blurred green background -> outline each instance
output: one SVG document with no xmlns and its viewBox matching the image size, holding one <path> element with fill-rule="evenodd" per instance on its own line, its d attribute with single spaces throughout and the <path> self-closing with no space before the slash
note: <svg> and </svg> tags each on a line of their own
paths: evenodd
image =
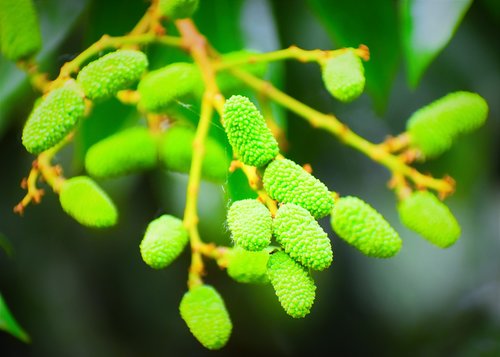
<svg viewBox="0 0 500 357">
<path fill-rule="evenodd" d="M 458 142 L 447 154 L 418 168 L 438 176 L 449 174 L 457 180 L 457 191 L 447 202 L 463 227 L 462 237 L 451 249 L 439 250 L 400 225 L 397 218 L 394 195 L 386 188 L 389 172 L 324 132 L 313 129 L 301 119 L 276 107 L 276 114 L 287 128 L 289 149 L 286 155 L 301 164 L 310 163 L 316 176 L 341 195 L 358 195 L 382 212 L 404 238 L 403 249 L 397 257 L 386 261 L 365 257 L 334 236 L 326 218 L 320 222 L 332 238 L 336 261 L 328 271 L 314 274 L 318 286 L 317 300 L 310 315 L 301 321 L 290 318 L 282 311 L 271 287 L 236 284 L 210 262 L 207 282 L 216 286 L 225 299 L 234 324 L 233 334 L 226 348 L 215 353 L 206 350 L 192 337 L 178 313 L 178 305 L 187 285 L 188 251 L 165 271 L 153 271 L 142 262 L 138 247 L 147 223 L 162 212 L 182 215 L 187 177 L 158 170 L 144 175 L 101 182 L 118 204 L 121 215 L 119 226 L 102 232 L 81 227 L 61 211 L 57 197 L 48 191 L 41 205 L 28 207 L 23 218 L 12 213 L 12 207 L 25 195 L 18 182 L 28 173 L 33 158 L 21 146 L 21 129 L 38 94 L 31 90 L 23 74 L 0 56 L 0 247 L 0 290 L 11 311 L 31 337 L 31 344 L 24 344 L 6 333 L 0 333 L 0 356 L 115 356 L 254 355 L 299 356 L 305 355 L 462 356 L 499 356 L 500 352 L 500 58 L 498 42 L 500 7 L 496 0 L 330 1 L 204 0 L 194 20 L 219 50 L 225 52 L 245 47 L 267 52 L 294 44 L 306 49 L 369 45 L 373 60 L 367 64 L 368 92 L 348 106 L 334 101 L 323 87 L 317 65 L 292 62 L 273 66 L 269 78 L 296 98 L 321 111 L 334 113 L 360 135 L 377 142 L 404 130 L 406 120 L 413 111 L 451 91 L 464 90 L 480 93 L 489 103 L 490 113 L 486 126 Z M 44 48 L 38 57 L 44 70 L 57 75 L 58 68 L 104 34 L 122 35 L 132 28 L 149 4 L 143 0 L 35 0 L 41 19 Z M 137 119 L 134 109 L 112 101 L 98 105 L 83 126 L 74 146 L 57 156 L 68 176 L 80 174 L 82 153 L 94 142 Z M 228 245 L 230 241 L 224 224 L 226 187 L 203 183 L 200 200 L 201 232 L 204 239 Z M 146 50 L 154 67 L 169 58 L 180 58 L 177 52 L 151 47 Z M 223 135 L 220 125 L 213 124 L 214 135 Z M 189 111 L 196 113 L 200 110 L 195 104 Z"/>
</svg>

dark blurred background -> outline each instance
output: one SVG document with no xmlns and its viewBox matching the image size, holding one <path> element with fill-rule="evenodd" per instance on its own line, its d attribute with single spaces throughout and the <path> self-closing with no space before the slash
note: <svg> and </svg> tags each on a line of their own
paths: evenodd
<svg viewBox="0 0 500 357">
<path fill-rule="evenodd" d="M 360 134 L 375 142 L 404 130 L 406 120 L 413 111 L 451 91 L 464 90 L 480 93 L 490 104 L 490 116 L 484 128 L 460 140 L 447 154 L 418 168 L 438 176 L 449 174 L 457 180 L 457 191 L 447 202 L 463 227 L 461 239 L 450 249 L 439 250 L 398 223 L 394 194 L 385 187 L 390 173 L 359 153 L 343 145 L 330 135 L 312 128 L 300 118 L 277 109 L 277 116 L 288 132 L 289 150 L 286 155 L 301 164 L 310 163 L 316 176 L 342 195 L 357 195 L 380 210 L 402 236 L 405 245 L 398 256 L 387 261 L 365 257 L 333 235 L 326 218 L 320 222 L 332 238 L 336 260 L 328 271 L 314 274 L 318 287 L 316 302 L 309 317 L 297 321 L 284 314 L 270 286 L 251 286 L 234 283 L 210 261 L 207 282 L 215 286 L 225 299 L 235 328 L 227 347 L 217 352 L 206 351 L 191 335 L 178 313 L 178 305 L 187 285 L 188 251 L 165 271 L 153 271 L 142 262 L 138 247 L 147 223 L 162 212 L 182 215 L 187 177 L 159 170 L 146 174 L 101 182 L 120 207 L 120 225 L 102 232 L 81 227 L 61 211 L 57 197 L 48 191 L 41 205 L 28 207 L 23 218 L 11 211 L 24 194 L 18 183 L 28 172 L 33 159 L 21 145 L 21 129 L 37 96 L 20 71 L 0 57 L 0 240 L 6 249 L 0 249 L 0 289 L 14 316 L 31 336 L 32 344 L 25 344 L 5 333 L 0 333 L 0 356 L 141 356 L 226 355 L 291 356 L 314 355 L 365 356 L 500 356 L 500 102 L 499 3 L 493 0 L 474 0 L 448 45 L 439 53 L 414 89 L 409 88 L 403 54 L 402 3 L 394 1 L 353 2 L 331 1 L 201 0 L 202 5 L 194 20 L 221 52 L 247 47 L 267 52 L 294 44 L 307 49 L 340 47 L 352 40 L 370 45 L 372 53 L 370 92 L 348 106 L 334 101 L 324 89 L 317 65 L 292 62 L 272 67 L 269 78 L 296 98 L 324 112 L 332 112 Z M 43 69 L 56 76 L 59 67 L 105 33 L 120 36 L 131 29 L 147 7 L 146 1 L 38 0 L 45 48 L 39 56 Z M 82 173 L 81 159 L 87 147 L 99 139 L 137 119 L 137 113 L 113 100 L 97 106 L 84 124 L 74 146 L 58 155 L 68 177 Z M 229 245 L 229 237 L 224 226 L 227 188 L 204 182 L 200 198 L 201 232 L 204 239 Z M 169 56 L 181 56 L 153 46 L 147 50 L 153 67 Z M 341 16 L 345 23 L 329 22 L 329 10 L 334 20 Z M 221 127 L 213 124 L 214 135 L 221 135 Z"/>
</svg>

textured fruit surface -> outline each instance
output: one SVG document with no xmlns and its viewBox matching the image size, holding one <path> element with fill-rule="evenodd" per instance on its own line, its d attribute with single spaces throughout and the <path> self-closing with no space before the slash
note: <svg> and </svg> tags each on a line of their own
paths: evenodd
<svg viewBox="0 0 500 357">
<path fill-rule="evenodd" d="M 482 97 L 475 93 L 467 92 L 455 92 L 447 95 L 416 111 L 409 119 L 407 123 L 407 129 L 410 135 L 411 144 L 417 148 L 427 157 L 434 157 L 439 155 L 450 148 L 457 136 L 474 131 L 485 123 L 488 113 L 488 106 L 486 102 Z"/>
<path fill-rule="evenodd" d="M 304 266 L 316 270 L 323 270 L 331 265 L 333 258 L 333 254 L 330 240 L 327 235 L 314 218 L 306 209 L 294 204 L 289 203 L 280 206 L 273 221 L 273 232 L 277 241 L 288 255 Z"/>
<path fill-rule="evenodd" d="M 343 54 L 332 58 L 328 60 L 323 69 L 322 75 L 324 83 L 326 87 L 332 96 L 343 102 L 349 102 L 355 99 L 361 95 L 364 89 L 365 83 L 364 68 L 361 60 L 353 51 L 348 51 Z"/>
<path fill-rule="evenodd" d="M 236 281 L 242 283 L 249 283 L 264 284 L 269 282 L 267 275 L 267 265 L 269 258 L 269 254 L 267 250 L 256 252 L 251 252 L 237 246 L 228 253 L 228 262 L 227 271 L 228 275 Z"/>
<path fill-rule="evenodd" d="M 175 171 L 186 173 L 190 171 L 193 152 L 193 143 L 195 135 L 195 131 L 193 128 L 180 125 L 175 125 L 167 130 L 161 142 L 160 157 L 168 169 Z M 205 152 L 202 165 L 202 178 L 219 183 L 224 183 L 227 179 L 230 163 L 230 157 L 225 148 L 216 140 L 208 136 L 205 141 Z"/>
<path fill-rule="evenodd" d="M 216 290 L 211 285 L 200 285 L 193 288 L 184 295 L 181 301 L 179 310 L 182 318 L 186 323 L 191 332 L 202 345 L 209 349 L 214 350 L 222 348 L 227 342 L 231 334 L 232 328 L 232 324 L 226 307 L 222 298 Z"/>
<path fill-rule="evenodd" d="M 166 267 L 172 263 L 181 253 L 188 242 L 188 233 L 183 224 L 182 220 L 170 215 L 163 215 L 149 223 L 143 239 L 140 245 L 141 256 L 146 264 L 155 269 L 161 269 Z"/>
<path fill-rule="evenodd" d="M 151 112 L 161 112 L 168 111 L 169 107 L 191 96 L 201 96 L 204 87 L 201 74 L 196 65 L 190 63 L 178 62 L 150 72 L 140 80 L 138 87 L 140 95 L 140 100 L 139 105 L 144 109 Z"/>
<path fill-rule="evenodd" d="M 158 7 L 161 14 L 171 20 L 186 18 L 191 17 L 196 10 L 199 4 L 199 0 L 159 0 L 159 4 Z"/>
<path fill-rule="evenodd" d="M 221 92 L 226 93 L 233 93 L 243 88 L 246 85 L 240 79 L 235 77 L 226 71 L 219 71 L 217 74 L 217 84 Z M 259 62 L 251 63 L 251 58 L 249 63 L 238 66 L 238 68 L 260 78 L 264 77 L 268 68 L 268 64 L 265 62 Z M 221 61 L 225 60 L 230 61 L 242 59 L 259 53 L 254 51 L 245 49 L 245 50 L 236 51 L 224 54 L 222 56 Z"/>
<path fill-rule="evenodd" d="M 238 155 L 239 159 L 245 164 L 258 167 L 262 167 L 277 156 L 279 152 L 278 144 L 267 126 L 263 117 L 253 103 L 246 97 L 237 95 L 229 98 L 224 105 L 224 124 L 229 142 Z"/>
<path fill-rule="evenodd" d="M 418 233 L 430 242 L 442 248 L 449 247 L 457 241 L 461 233 L 461 230 L 459 225 L 449 208 L 434 195 L 427 191 L 418 191 L 413 193 L 398 204 L 398 210 L 401 222 L 410 229 Z"/>
<path fill-rule="evenodd" d="M 329 214 L 333 206 L 333 199 L 330 194 L 328 189 L 323 183 L 307 172 L 300 166 L 292 161 L 287 159 L 277 160 L 270 163 L 266 169 L 263 176 L 263 185 L 268 194 L 274 199 L 283 203 L 294 203 L 306 209 L 317 219 L 321 218 Z"/>
<path fill-rule="evenodd" d="M 118 91 L 126 89 L 139 80 L 142 74 L 146 69 L 148 65 L 148 61 L 146 55 L 140 51 L 130 50 L 117 50 L 117 51 L 109 53 L 85 66 L 79 73 L 77 77 L 77 81 L 82 87 L 87 97 L 93 100 L 99 100 L 108 98 L 116 94 Z"/>
<path fill-rule="evenodd" d="M 65 85 L 50 92 L 44 100 L 34 108 L 27 121 L 23 130 L 22 141 L 27 151 L 33 154 L 38 154 L 54 146 L 66 137 L 75 126 L 84 114 L 85 108 L 83 94 L 73 80 L 69 80 Z"/>
<path fill-rule="evenodd" d="M 348 196 L 340 198 L 336 201 L 332 212 L 331 221 L 332 227 L 339 237 L 359 250 L 365 255 L 380 258 L 388 258 L 397 254 L 401 248 L 402 242 L 398 234 L 383 217 L 383 216 L 367 203 L 356 197 Z"/>
<path fill-rule="evenodd" d="M 271 255 L 268 262 L 268 277 L 282 306 L 287 314 L 295 318 L 301 318 L 306 316 L 309 312 L 314 302 L 316 286 L 312 278 L 306 269 L 283 252 L 279 251 Z"/>
<path fill-rule="evenodd" d="M 118 217 L 118 213 L 114 204 L 105 192 L 91 179 L 85 176 L 79 176 L 66 180 L 62 185 L 60 193 L 60 202 L 63 209 L 66 213 L 83 225 L 91 227 L 108 227 L 116 224 Z"/>
<path fill-rule="evenodd" d="M 32 0 L 0 0 L 0 49 L 3 55 L 9 60 L 16 61 L 34 55 L 41 47 L 41 37 L 38 19 L 34 5 Z"/>
<path fill-rule="evenodd" d="M 227 221 L 229 230 L 231 231 L 234 244 L 250 251 L 260 251 L 269 245 L 272 237 L 272 219 L 270 211 L 263 204 L 256 200 L 250 199 L 238 201 L 233 203 L 228 211 Z"/>
<path fill-rule="evenodd" d="M 103 178 L 108 177 L 114 177 L 134 172 L 151 169 L 157 164 L 157 147 L 155 138 L 151 135 L 149 129 L 142 127 L 134 127 L 117 133 L 102 140 L 90 147 L 85 158 L 85 167 L 87 171 L 91 176 Z"/>
</svg>

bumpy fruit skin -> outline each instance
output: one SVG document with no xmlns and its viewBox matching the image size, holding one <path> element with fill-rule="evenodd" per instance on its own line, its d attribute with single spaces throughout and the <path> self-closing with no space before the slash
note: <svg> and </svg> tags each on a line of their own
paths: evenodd
<svg viewBox="0 0 500 357">
<path fill-rule="evenodd" d="M 331 219 L 332 228 L 337 234 L 341 238 L 368 256 L 380 258 L 388 258 L 397 254 L 402 246 L 402 241 L 398 234 L 383 217 L 383 216 L 367 203 L 356 197 L 346 196 L 337 200 L 333 209 Z"/>
<path fill-rule="evenodd" d="M 188 242 L 188 233 L 180 219 L 170 215 L 164 215 L 152 221 L 148 226 L 143 239 L 140 245 L 141 256 L 146 264 L 155 269 L 161 269 L 166 267 L 172 263 L 182 252 Z"/>
<path fill-rule="evenodd" d="M 193 143 L 195 135 L 195 131 L 190 127 L 179 125 L 175 125 L 167 130 L 160 144 L 160 158 L 168 169 L 175 171 L 186 173 L 190 171 L 193 152 Z M 218 183 L 226 182 L 230 164 L 230 157 L 223 146 L 218 141 L 208 136 L 205 141 L 205 153 L 202 165 L 202 178 Z"/>
<path fill-rule="evenodd" d="M 447 206 L 434 195 L 427 191 L 418 191 L 413 193 L 398 204 L 398 210 L 401 222 L 410 229 L 418 233 L 430 242 L 441 248 L 445 248 L 454 244 L 458 239 L 461 233 L 461 228 L 453 215 Z"/>
<path fill-rule="evenodd" d="M 87 97 L 93 100 L 100 100 L 108 98 L 115 95 L 118 91 L 126 89 L 139 80 L 144 71 L 147 69 L 148 63 L 146 55 L 140 51 L 132 50 L 117 50 L 117 51 L 109 53 L 85 66 L 79 73 L 77 77 L 77 81 L 82 87 Z"/>
<path fill-rule="evenodd" d="M 33 1 L 29 0 L 0 0 L 0 50 L 7 59 L 14 61 L 30 57 L 40 50 L 42 43 L 38 19 Z"/>
<path fill-rule="evenodd" d="M 182 101 L 190 97 L 200 97 L 204 88 L 201 74 L 196 65 L 190 63 L 178 62 L 150 72 L 141 79 L 138 86 L 138 91 L 140 95 L 139 105 L 145 110 L 151 112 L 160 113 L 168 111 L 172 106 L 176 105 L 178 101 Z"/>
<path fill-rule="evenodd" d="M 117 223 L 118 215 L 116 207 L 106 193 L 91 179 L 85 176 L 79 176 L 66 180 L 62 185 L 60 193 L 60 202 L 63 209 L 66 213 L 83 225 L 91 227 L 96 227 L 100 228 L 113 226 Z"/>
<path fill-rule="evenodd" d="M 75 127 L 79 120 L 84 115 L 85 107 L 83 93 L 73 80 L 69 80 L 65 85 L 50 92 L 42 102 L 35 107 L 27 121 L 23 130 L 22 141 L 27 151 L 33 154 L 38 154 L 54 146 L 67 136 L 71 130 Z"/>
<path fill-rule="evenodd" d="M 120 132 L 106 138 L 93 145 L 88 151 L 85 157 L 85 167 L 87 172 L 92 176 L 100 178 L 114 177 L 149 169 L 155 167 L 157 162 L 157 146 L 156 141 L 147 128 L 141 127 L 134 127 Z"/>
<path fill-rule="evenodd" d="M 206 348 L 212 350 L 216 350 L 225 346 L 232 332 L 232 323 L 223 300 L 217 291 L 211 285 L 200 285 L 194 287 L 183 296 L 180 305 L 180 312 L 181 316 L 196 339 Z"/>
<path fill-rule="evenodd" d="M 333 254 L 330 240 L 327 235 L 308 211 L 300 206 L 290 203 L 280 206 L 275 216 L 273 223 L 273 232 L 278 243 L 281 244 L 285 252 L 292 258 L 306 267 L 316 270 L 321 270 L 325 269 L 331 265 L 333 258 Z"/>
<path fill-rule="evenodd" d="M 306 209 L 317 219 L 321 218 L 331 213 L 333 205 L 333 199 L 330 194 L 328 189 L 323 183 L 307 172 L 300 166 L 292 161 L 287 159 L 277 160 L 270 163 L 266 169 L 263 176 L 263 185 L 268 194 L 274 199 L 283 203 L 294 203 Z"/>
<path fill-rule="evenodd" d="M 161 14 L 171 20 L 186 18 L 191 17 L 198 7 L 199 3 L 199 0 L 159 0 L 158 8 Z"/>
<path fill-rule="evenodd" d="M 322 75 L 324 84 L 332 96 L 343 102 L 351 102 L 362 94 L 365 84 L 364 67 L 360 58 L 352 51 L 348 51 L 340 55 L 332 58 L 328 60 L 323 69 Z"/>
<path fill-rule="evenodd" d="M 228 211 L 227 221 L 229 230 L 231 231 L 234 244 L 250 251 L 260 251 L 269 245 L 272 237 L 272 219 L 270 211 L 264 205 L 258 201 L 253 199 L 245 199 L 233 203 Z"/>
<path fill-rule="evenodd" d="M 295 318 L 301 318 L 306 316 L 309 312 L 314 302 L 316 286 L 308 271 L 302 266 L 291 258 L 284 252 L 278 251 L 271 255 L 268 262 L 268 277 L 282 306 L 287 314 Z"/>
<path fill-rule="evenodd" d="M 267 250 L 256 252 L 248 251 L 237 246 L 228 253 L 228 261 L 227 272 L 229 276 L 238 282 L 243 283 L 265 284 L 269 282 L 267 274 L 267 265 L 269 258 L 269 254 Z"/>
<path fill-rule="evenodd" d="M 218 87 L 222 93 L 233 93 L 240 90 L 244 86 L 244 82 L 243 82 L 226 71 L 219 71 L 216 78 Z M 260 78 L 264 77 L 268 68 L 268 64 L 265 62 L 255 62 L 238 66 L 238 68 Z M 228 61 L 241 59 L 242 58 L 247 58 L 259 53 L 251 50 L 246 49 L 227 53 L 222 55 L 221 61 L 229 60 Z"/>
<path fill-rule="evenodd" d="M 224 124 L 229 142 L 242 162 L 248 165 L 259 167 L 264 166 L 278 155 L 279 149 L 277 142 L 267 126 L 263 117 L 253 103 L 247 97 L 236 95 L 229 98 L 224 105 Z"/>
<path fill-rule="evenodd" d="M 439 155 L 450 148 L 456 138 L 461 134 L 472 132 L 484 124 L 488 114 L 488 106 L 486 102 L 482 97 L 475 93 L 461 91 L 449 94 L 416 111 L 409 119 L 407 123 L 407 130 L 409 133 L 412 146 L 417 147 L 427 158 L 435 157 Z"/>
</svg>

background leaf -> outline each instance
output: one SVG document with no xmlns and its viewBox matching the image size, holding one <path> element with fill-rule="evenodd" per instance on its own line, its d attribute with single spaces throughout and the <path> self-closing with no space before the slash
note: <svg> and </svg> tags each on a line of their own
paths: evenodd
<svg viewBox="0 0 500 357">
<path fill-rule="evenodd" d="M 402 40 L 406 59 L 407 69 L 407 79 L 411 87 L 416 87 L 423 73 L 433 60 L 449 42 L 455 32 L 463 17 L 472 3 L 472 0 L 403 0 L 401 12 Z"/>
<path fill-rule="evenodd" d="M 14 318 L 8 308 L 0 292 L 0 329 L 8 332 L 22 341 L 26 343 L 30 343 L 30 338 L 28 334 L 24 331 Z"/>
</svg>

